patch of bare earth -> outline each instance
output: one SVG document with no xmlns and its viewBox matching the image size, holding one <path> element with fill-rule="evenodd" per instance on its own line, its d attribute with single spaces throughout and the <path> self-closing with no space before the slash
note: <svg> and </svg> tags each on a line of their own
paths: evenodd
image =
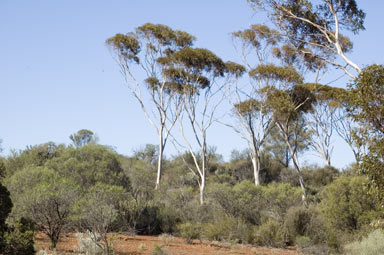
<svg viewBox="0 0 384 255">
<path fill-rule="evenodd" d="M 219 242 L 201 241 L 196 240 L 191 244 L 185 243 L 183 239 L 171 236 L 132 236 L 116 234 L 117 235 L 111 235 L 114 250 L 116 255 L 148 255 L 153 254 L 155 249 L 161 249 L 165 254 L 174 255 L 259 255 L 301 255 L 294 248 L 284 249 L 276 249 L 246 245 L 233 245 Z M 67 234 L 61 238 L 56 250 L 56 254 L 61 255 L 67 255 L 80 254 L 77 240 L 75 234 Z M 38 234 L 35 238 L 36 242 L 35 246 L 37 251 L 42 250 L 48 250 L 49 245 L 49 241 L 48 237 L 42 234 Z"/>
</svg>

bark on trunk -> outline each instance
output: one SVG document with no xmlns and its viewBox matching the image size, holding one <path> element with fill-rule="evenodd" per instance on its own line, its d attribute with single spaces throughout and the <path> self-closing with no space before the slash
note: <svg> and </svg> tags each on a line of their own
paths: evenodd
<svg viewBox="0 0 384 255">
<path fill-rule="evenodd" d="M 260 158 L 256 155 L 252 155 L 252 162 L 254 173 L 254 181 L 255 185 L 260 185 L 260 167 L 261 169 Z"/>
<path fill-rule="evenodd" d="M 160 140 L 159 147 L 158 163 L 157 170 L 157 175 L 155 189 L 158 190 L 160 186 L 161 176 L 162 168 L 163 158 L 164 144 L 163 137 L 163 133 L 161 132 L 159 139 Z"/>
</svg>

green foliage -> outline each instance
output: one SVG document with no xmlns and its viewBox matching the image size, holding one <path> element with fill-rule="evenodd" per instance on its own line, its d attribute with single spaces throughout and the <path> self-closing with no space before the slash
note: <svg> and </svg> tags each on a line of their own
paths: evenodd
<svg viewBox="0 0 384 255">
<path fill-rule="evenodd" d="M 6 176 L 11 176 L 15 172 L 24 168 L 29 167 L 38 166 L 42 166 L 48 161 L 60 155 L 63 150 L 64 150 L 65 146 L 63 145 L 57 145 L 52 142 L 48 142 L 48 143 L 32 146 L 27 147 L 27 149 L 19 152 L 13 151 L 10 157 L 7 158 L 6 165 L 7 172 Z"/>
<path fill-rule="evenodd" d="M 372 65 L 365 68 L 363 71 L 350 87 L 350 109 L 352 117 L 356 120 L 365 131 L 358 136 L 355 136 L 355 139 L 358 143 L 367 144 L 369 153 L 364 156 L 360 168 L 370 179 L 374 187 L 378 189 L 377 193 L 382 202 L 384 199 L 383 193 L 384 189 L 383 171 L 384 167 L 384 101 L 383 97 L 384 91 L 384 66 L 380 65 Z"/>
<path fill-rule="evenodd" d="M 311 244 L 320 244 L 325 243 L 328 234 L 325 221 L 322 214 L 316 206 L 313 205 L 309 207 L 291 207 L 285 216 L 284 221 L 284 227 L 286 235 L 287 241 L 292 244 L 297 243 L 297 238 L 306 237 L 309 239 Z"/>
<path fill-rule="evenodd" d="M 368 236 L 364 238 L 360 241 L 356 241 L 345 246 L 345 250 L 344 254 L 353 255 L 358 255 L 362 254 L 369 255 L 379 255 L 383 253 L 384 247 L 384 234 L 383 230 L 377 229 L 369 234 Z"/>
<path fill-rule="evenodd" d="M 118 155 L 111 149 L 105 146 L 94 144 L 88 144 L 77 148 L 68 147 L 58 156 L 46 162 L 45 166 L 58 172 L 62 176 L 73 180 L 85 191 L 90 187 L 100 182 L 112 185 L 120 185 L 129 190 L 129 179 L 125 176 L 121 166 Z"/>
<path fill-rule="evenodd" d="M 288 211 L 286 215 L 285 214 L 284 226 L 287 232 L 289 240 L 293 242 L 297 237 L 306 235 L 308 231 L 310 226 L 311 216 L 306 208 L 302 207 L 291 207 Z"/>
<path fill-rule="evenodd" d="M 358 121 L 362 124 L 367 125 L 373 134 L 377 132 L 382 135 L 384 134 L 384 100 L 383 96 L 384 92 L 384 65 L 370 65 L 363 70 L 363 71 L 350 87 L 351 93 L 351 100 L 350 100 L 352 115 L 356 121 Z"/>
<path fill-rule="evenodd" d="M 263 194 L 263 187 L 255 185 L 249 181 L 244 181 L 232 187 L 227 184 L 220 184 L 216 183 L 212 184 L 208 187 L 207 193 L 207 197 L 214 200 L 217 204 L 218 203 L 224 212 L 235 217 L 241 218 L 247 222 L 253 224 L 260 224 L 260 212 L 264 201 L 262 196 Z"/>
<path fill-rule="evenodd" d="M 8 216 L 11 211 L 13 206 L 8 189 L 0 183 L 0 209 L 1 207 L 0 214 L 0 251 L 1 253 L 4 249 L 6 245 L 6 240 L 4 239 L 4 235 L 7 230 L 7 226 L 5 222 Z"/>
<path fill-rule="evenodd" d="M 300 248 L 304 248 L 310 246 L 312 243 L 312 239 L 311 241 L 310 237 L 304 236 L 296 236 L 295 240 L 295 244 Z"/>
<path fill-rule="evenodd" d="M 91 143 L 97 143 L 98 138 L 96 137 L 92 131 L 86 129 L 82 129 L 77 132 L 77 133 L 70 135 L 70 137 L 69 137 L 75 147 L 78 148 L 84 145 Z"/>
<path fill-rule="evenodd" d="M 274 220 L 270 219 L 269 220 L 265 222 L 257 228 L 255 229 L 254 238 L 254 242 L 259 245 L 267 246 L 272 247 L 284 247 L 285 245 L 285 239 L 283 230 L 283 226 L 278 222 Z"/>
<path fill-rule="evenodd" d="M 249 72 L 249 76 L 255 79 L 269 81 L 266 85 L 272 85 L 272 81 L 280 82 L 284 85 L 283 89 L 296 84 L 304 82 L 302 76 L 296 71 L 294 67 L 290 66 L 285 66 L 265 65 L 260 65 L 253 69 Z"/>
<path fill-rule="evenodd" d="M 231 61 L 229 61 L 225 63 L 225 67 L 228 73 L 231 74 L 237 78 L 241 77 L 245 72 L 246 71 L 245 67 L 241 65 Z"/>
<path fill-rule="evenodd" d="M 303 48 L 311 46 L 311 44 L 329 46 L 330 42 L 328 42 L 326 36 L 330 37 L 334 40 L 334 33 L 335 25 L 332 11 L 334 11 L 338 17 L 339 21 L 341 27 L 356 33 L 361 30 L 364 30 L 364 22 L 365 14 L 362 10 L 358 8 L 355 0 L 344 0 L 330 3 L 329 5 L 327 1 L 322 1 L 318 2 L 309 0 L 299 2 L 295 1 L 279 0 L 275 1 L 265 0 L 250 0 L 249 2 L 256 8 L 260 6 L 270 14 L 272 19 L 282 32 L 295 36 L 287 39 L 294 45 L 301 44 Z M 343 45 L 349 45 L 345 39 L 342 39 Z M 322 48 L 321 46 L 313 48 Z M 325 48 L 322 50 L 328 52 Z M 325 34 L 321 33 L 325 30 Z"/>
<path fill-rule="evenodd" d="M 141 60 L 136 56 L 138 55 L 141 49 L 139 42 L 134 36 L 130 35 L 125 35 L 117 33 L 114 37 L 107 39 L 106 44 L 119 53 L 128 63 L 132 61 L 133 61 L 138 64 Z"/>
<path fill-rule="evenodd" d="M 212 52 L 206 49 L 198 48 L 189 48 L 187 47 L 174 52 L 170 56 L 158 58 L 158 62 L 164 66 L 162 71 L 166 78 L 166 82 L 167 88 L 180 94 L 194 94 L 201 89 L 205 89 L 211 85 L 210 82 L 211 78 L 223 76 L 226 71 L 237 71 L 232 69 L 232 70 L 227 69 L 224 62 Z M 233 63 L 231 66 L 234 67 Z"/>
<path fill-rule="evenodd" d="M 10 228 L 8 232 L 5 233 L 5 244 L 6 242 L 5 248 L 1 254 L 6 255 L 12 255 L 16 254 L 31 255 L 35 254 L 34 243 L 34 230 L 31 224 L 24 219 L 17 222 Z"/>
<path fill-rule="evenodd" d="M 0 209 L 1 207 L 0 214 L 0 233 L 2 233 L 6 230 L 6 226 L 5 221 L 7 218 L 12 209 L 13 205 L 10 196 L 10 194 L 7 188 L 1 183 L 0 184 Z"/>
<path fill-rule="evenodd" d="M 230 215 L 218 215 L 212 223 L 207 223 L 203 225 L 203 236 L 210 240 L 221 241 L 233 242 L 238 243 L 243 243 L 243 244 L 251 242 L 252 236 L 250 226 L 246 224 L 242 218 L 236 218 Z"/>
<path fill-rule="evenodd" d="M 178 225 L 177 228 L 180 235 L 187 243 L 192 243 L 194 239 L 201 239 L 202 228 L 201 224 L 196 222 L 192 223 L 191 222 L 187 222 Z"/>
<path fill-rule="evenodd" d="M 155 40 L 160 44 L 164 46 L 175 45 L 179 47 L 187 47 L 192 46 L 195 37 L 185 32 L 177 30 L 174 30 L 167 26 L 167 25 L 146 23 L 136 29 L 136 33 L 141 37 L 145 37 L 148 41 Z"/>
<path fill-rule="evenodd" d="M 302 190 L 297 187 L 293 187 L 289 184 L 285 183 L 278 184 L 274 183 L 267 186 L 263 187 L 263 198 L 269 203 L 266 203 L 264 210 L 266 210 L 271 217 L 280 221 L 282 221 L 285 215 L 289 208 L 293 206 L 297 206 L 301 204 L 301 200 Z"/>
<path fill-rule="evenodd" d="M 318 168 L 310 168 L 312 167 L 303 168 L 303 176 L 308 188 L 314 195 L 321 191 L 325 186 L 333 182 L 340 174 L 336 168 L 329 166 L 324 166 L 326 167 Z"/>
<path fill-rule="evenodd" d="M 231 34 L 235 38 L 241 39 L 246 46 L 250 45 L 255 48 L 259 50 L 263 48 L 262 46 L 264 42 L 267 45 L 276 45 L 281 39 L 280 34 L 275 30 L 271 29 L 264 25 L 255 24 L 257 25 L 251 25 L 251 27 L 242 31 L 238 31 Z"/>
<path fill-rule="evenodd" d="M 236 110 L 242 115 L 245 116 L 252 116 L 263 108 L 262 102 L 260 102 L 254 99 L 249 99 L 244 101 L 243 101 L 238 104 L 235 105 Z"/>
<path fill-rule="evenodd" d="M 0 181 L 4 178 L 6 173 L 6 168 L 5 161 L 1 156 L 0 159 Z"/>
<path fill-rule="evenodd" d="M 104 184 L 102 183 L 97 183 L 96 185 L 90 188 L 83 198 L 77 200 L 74 207 L 75 214 L 74 219 L 78 221 L 82 229 L 90 232 L 92 237 L 100 236 L 101 240 L 100 244 L 103 246 L 105 251 L 110 250 L 111 246 L 110 240 L 108 239 L 107 234 L 113 230 L 113 223 L 118 219 L 118 210 L 124 202 L 126 200 L 127 194 L 122 187 Z M 98 237 L 93 239 L 94 243 L 99 243 Z"/>
<path fill-rule="evenodd" d="M 366 185 L 368 181 L 367 178 L 359 176 L 353 177 L 347 177 L 341 176 L 323 190 L 320 195 L 322 199 L 320 205 L 331 228 L 337 230 L 349 232 L 359 230 L 363 225 L 371 223 L 365 217 L 376 210 L 376 204 L 374 196 L 369 193 Z"/>
<path fill-rule="evenodd" d="M 8 180 L 7 185 L 9 187 L 14 205 L 12 212 L 12 217 L 17 218 L 24 217 L 33 221 L 36 225 L 37 229 L 47 234 L 51 241 L 52 249 L 56 246 L 62 231 L 68 224 L 73 202 L 78 196 L 78 187 L 70 180 L 59 176 L 59 174 L 51 169 L 37 167 L 30 169 L 25 169 L 17 172 Z"/>
</svg>

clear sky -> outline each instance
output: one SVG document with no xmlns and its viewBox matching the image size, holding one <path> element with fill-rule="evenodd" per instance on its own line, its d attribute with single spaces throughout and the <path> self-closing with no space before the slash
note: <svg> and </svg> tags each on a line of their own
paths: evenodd
<svg viewBox="0 0 384 255">
<path fill-rule="evenodd" d="M 183 30 L 197 37 L 196 46 L 210 49 L 225 60 L 237 60 L 230 36 L 231 32 L 246 28 L 252 24 L 265 22 L 262 16 L 253 12 L 245 0 L 113 0 L 0 0 L 0 137 L 3 141 L 3 156 L 8 156 L 10 149 L 24 149 L 28 145 L 34 145 L 52 141 L 58 143 L 69 143 L 69 135 L 83 128 L 93 130 L 100 138 L 100 143 L 113 146 L 117 152 L 128 155 L 135 149 L 147 143 L 157 144 L 157 138 L 154 130 L 142 113 L 138 105 L 124 84 L 118 68 L 105 45 L 105 40 L 117 33 L 126 33 L 147 22 L 164 24 L 176 29 Z M 367 14 L 365 31 L 352 38 L 354 50 L 350 57 L 361 66 L 377 63 L 383 64 L 384 21 L 383 16 L 384 0 L 360 0 L 359 5 Z M 215 126 L 210 133 L 207 142 L 217 147 L 217 152 L 223 154 L 227 160 L 232 149 L 244 149 L 245 145 L 240 138 L 229 129 L 222 126 Z M 336 139 L 333 159 L 336 167 L 342 167 L 352 160 L 352 155 L 347 147 L 338 144 Z M 169 145 L 168 155 L 175 153 Z"/>
</svg>

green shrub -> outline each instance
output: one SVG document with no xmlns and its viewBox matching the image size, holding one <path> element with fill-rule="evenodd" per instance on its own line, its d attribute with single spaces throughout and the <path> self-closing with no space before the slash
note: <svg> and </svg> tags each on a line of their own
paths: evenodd
<svg viewBox="0 0 384 255">
<path fill-rule="evenodd" d="M 305 236 L 309 237 L 314 244 L 324 243 L 328 235 L 325 221 L 322 216 L 320 211 L 316 206 L 304 207 L 301 206 L 297 207 L 291 207 L 285 216 L 284 221 L 284 227 L 286 234 L 287 239 L 290 244 L 296 243 L 296 237 Z"/>
<path fill-rule="evenodd" d="M 35 254 L 34 245 L 34 232 L 33 227 L 29 221 L 22 219 L 15 223 L 4 236 L 5 238 L 5 248 L 2 254 L 5 255 L 14 255 L 16 254 L 31 255 Z"/>
<path fill-rule="evenodd" d="M 278 222 L 274 220 L 270 219 L 268 221 L 264 223 L 255 230 L 254 237 L 254 242 L 259 245 L 265 246 L 276 247 L 284 247 L 286 243 L 283 230 L 283 226 Z"/>
<path fill-rule="evenodd" d="M 297 206 L 302 204 L 301 195 L 302 197 L 302 190 L 298 187 L 293 187 L 289 184 L 284 183 L 280 184 L 273 183 L 267 186 L 262 187 L 263 189 L 263 193 L 262 195 L 265 202 L 264 210 L 266 211 L 267 215 L 272 215 L 274 219 L 282 222 L 286 213 L 291 206 Z"/>
<path fill-rule="evenodd" d="M 324 188 L 320 195 L 322 199 L 320 206 L 331 228 L 337 231 L 350 232 L 358 230 L 364 225 L 369 224 L 373 219 L 372 215 L 376 209 L 377 204 L 373 195 L 368 192 L 366 184 L 368 178 L 360 176 L 350 177 L 341 176 L 332 183 Z"/>
<path fill-rule="evenodd" d="M 250 227 L 242 219 L 236 218 L 230 215 L 223 215 L 217 218 L 213 223 L 209 223 L 204 225 L 204 235 L 207 239 L 211 240 L 220 241 L 225 241 L 237 243 L 249 243 L 251 240 L 251 234 Z"/>
<path fill-rule="evenodd" d="M 309 247 L 312 243 L 312 241 L 310 237 L 306 236 L 296 236 L 295 240 L 295 244 L 300 248 L 302 248 Z"/>
<path fill-rule="evenodd" d="M 190 243 L 195 239 L 199 239 L 200 241 L 201 237 L 202 227 L 200 223 L 193 223 L 187 222 L 185 223 L 179 224 L 177 227 L 179 233 L 181 237 L 185 239 L 185 242 Z"/>
<path fill-rule="evenodd" d="M 367 237 L 362 239 L 361 241 L 357 241 L 349 244 L 345 246 L 345 253 L 343 254 L 354 255 L 362 255 L 360 254 L 369 255 L 382 255 L 384 251 L 384 232 L 381 230 L 374 230 L 376 231 L 370 233 Z"/>
<path fill-rule="evenodd" d="M 262 197 L 262 187 L 254 185 L 251 181 L 244 181 L 232 187 L 227 184 L 221 184 L 215 183 L 210 185 L 207 190 L 207 198 L 211 199 L 214 203 L 218 204 L 222 211 L 231 216 L 241 218 L 248 223 L 253 224 L 260 224 L 260 213 L 263 206 L 264 201 Z"/>
<path fill-rule="evenodd" d="M 308 210 L 304 207 L 291 207 L 285 216 L 284 222 L 284 226 L 287 234 L 287 237 L 290 242 L 290 243 L 294 243 L 296 238 L 298 237 L 305 236 L 307 232 L 311 220 L 311 216 Z"/>
</svg>

